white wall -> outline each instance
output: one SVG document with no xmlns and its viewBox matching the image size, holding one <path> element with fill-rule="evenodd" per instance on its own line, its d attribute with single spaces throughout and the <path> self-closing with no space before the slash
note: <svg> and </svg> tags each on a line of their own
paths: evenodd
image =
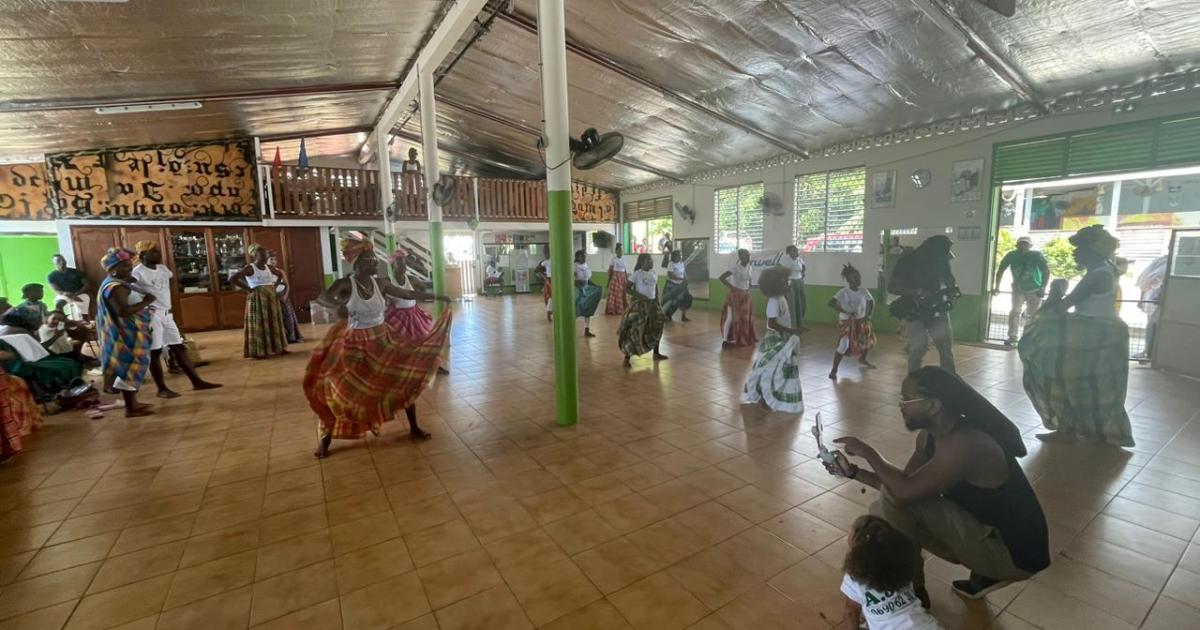
<svg viewBox="0 0 1200 630">
<path fill-rule="evenodd" d="M 867 191 L 874 171 L 896 170 L 898 182 L 894 208 L 866 208 L 863 253 L 855 254 L 813 252 L 804 255 L 809 267 L 807 283 L 839 286 L 842 263 L 851 262 L 862 271 L 866 285 L 875 285 L 879 263 L 878 247 L 881 230 L 892 228 L 920 228 L 923 236 L 941 232 L 947 227 L 980 226 L 985 232 L 988 218 L 988 193 L 986 187 L 979 202 L 951 203 L 950 185 L 953 162 L 984 158 L 983 182 L 990 182 L 992 147 L 995 143 L 1196 111 L 1200 111 L 1200 105 L 1193 96 L 1182 95 L 1139 102 L 1135 112 L 1115 115 L 1110 109 L 1034 119 L 1016 123 L 828 157 L 691 184 L 683 184 L 634 194 L 623 191 L 620 203 L 671 195 L 674 202 L 691 206 L 696 212 L 695 225 L 690 225 L 675 213 L 673 235 L 679 238 L 713 238 L 714 217 L 713 192 L 720 187 L 764 181 L 766 192 L 780 195 L 786 211 L 781 217 L 766 217 L 764 249 L 780 249 L 793 242 L 793 183 L 796 175 L 857 166 L 867 166 Z M 979 240 L 957 243 L 954 271 L 964 293 L 978 294 L 982 291 L 987 235 Z M 933 173 L 932 183 L 924 189 L 915 189 L 908 176 L 922 167 Z M 710 267 L 714 278 L 729 267 L 731 255 L 711 254 Z"/>
</svg>

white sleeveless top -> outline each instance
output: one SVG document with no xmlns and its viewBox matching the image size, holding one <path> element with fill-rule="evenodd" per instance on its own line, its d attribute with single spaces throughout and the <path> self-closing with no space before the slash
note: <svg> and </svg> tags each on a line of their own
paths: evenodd
<svg viewBox="0 0 1200 630">
<path fill-rule="evenodd" d="M 368 299 L 363 299 L 360 294 L 357 280 L 351 277 L 352 293 L 346 305 L 348 313 L 348 323 L 351 329 L 366 329 L 381 325 L 385 319 L 386 302 L 375 279 L 371 279 L 374 290 L 372 296 Z"/>
<path fill-rule="evenodd" d="M 416 300 L 407 299 L 388 296 L 387 299 L 392 306 L 399 309 L 407 309 L 416 307 Z M 410 283 L 407 277 L 403 277 L 403 282 L 395 282 L 396 285 L 401 288 L 410 288 Z"/>
<path fill-rule="evenodd" d="M 1111 264 L 1107 263 L 1103 266 L 1088 273 L 1105 274 L 1111 279 L 1110 289 L 1105 293 L 1091 295 L 1075 306 L 1075 314 L 1084 316 L 1112 318 L 1117 317 L 1116 304 L 1116 273 Z"/>
<path fill-rule="evenodd" d="M 245 280 L 249 287 L 253 289 L 260 286 L 275 285 L 277 278 L 268 266 L 262 269 L 251 263 L 251 267 L 253 271 L 252 275 L 247 276 Z"/>
</svg>

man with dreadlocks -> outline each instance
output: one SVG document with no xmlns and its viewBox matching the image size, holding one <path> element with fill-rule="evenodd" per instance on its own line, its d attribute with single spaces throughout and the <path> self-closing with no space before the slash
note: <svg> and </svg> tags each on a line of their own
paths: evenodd
<svg viewBox="0 0 1200 630">
<path fill-rule="evenodd" d="M 1087 273 L 1073 291 L 1060 299 L 1048 300 L 1035 322 L 1030 323 L 1017 347 L 1024 367 L 1023 382 L 1025 389 L 1047 428 L 1053 431 L 1036 436 L 1045 441 L 1071 442 L 1080 437 L 1116 446 L 1134 446 L 1129 417 L 1124 408 L 1128 377 L 1128 327 L 1118 316 L 1115 306 L 1119 274 L 1113 259 L 1119 241 L 1098 224 L 1080 230 L 1068 240 L 1075 247 L 1074 259 Z"/>
<path fill-rule="evenodd" d="M 918 432 L 916 447 L 905 467 L 895 466 L 865 441 L 849 436 L 833 440 L 845 448 L 845 455 L 862 457 L 868 465 L 864 469 L 850 463 L 840 452 L 827 468 L 831 472 L 880 490 L 880 497 L 871 507 L 871 513 L 885 520 L 914 542 L 916 568 L 912 587 L 927 608 L 930 600 L 925 587 L 921 549 L 970 569 L 970 579 L 954 581 L 952 586 L 962 597 L 978 599 L 1010 582 L 1028 579 L 1050 565 L 1048 530 L 1041 504 L 1016 459 L 1028 454 L 1017 427 L 979 393 L 954 374 L 939 367 L 927 366 L 909 374 L 902 384 L 899 405 L 906 429 Z"/>
<path fill-rule="evenodd" d="M 949 314 L 958 291 L 950 265 L 954 256 L 951 250 L 953 243 L 947 236 L 939 234 L 927 239 L 913 251 L 899 258 L 887 289 L 890 293 L 900 296 L 891 306 L 891 313 L 906 323 L 908 368 L 911 373 L 921 367 L 930 342 L 937 348 L 941 367 L 954 373 L 955 367 L 952 345 L 953 334 Z"/>
</svg>

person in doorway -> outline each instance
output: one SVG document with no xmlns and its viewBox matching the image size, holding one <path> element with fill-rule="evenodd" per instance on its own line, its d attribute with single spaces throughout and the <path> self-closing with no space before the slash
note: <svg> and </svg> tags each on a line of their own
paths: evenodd
<svg viewBox="0 0 1200 630">
<path fill-rule="evenodd" d="M 39 328 L 45 321 L 49 311 L 42 300 L 44 296 L 44 286 L 35 282 L 22 286 L 22 295 L 23 301 L 13 309 L 20 312 L 31 322 L 35 324 L 34 329 Z"/>
<path fill-rule="evenodd" d="M 126 417 L 138 417 L 152 414 L 151 405 L 138 402 L 137 395 L 149 369 L 152 339 L 150 307 L 156 298 L 150 293 L 136 303 L 130 298 L 133 292 L 132 255 L 127 249 L 110 248 L 100 262 L 108 274 L 100 285 L 97 300 L 97 332 L 100 345 L 105 391 L 119 391 L 123 399 Z"/>
<path fill-rule="evenodd" d="M 949 263 L 954 257 L 951 250 L 953 243 L 947 236 L 939 234 L 930 237 L 912 252 L 903 255 L 897 262 L 889 288 L 890 293 L 900 296 L 891 306 L 891 312 L 905 322 L 904 328 L 907 344 L 908 366 L 910 373 L 920 368 L 931 341 L 938 352 L 941 367 L 954 373 L 953 336 L 949 313 L 959 292 Z"/>
<path fill-rule="evenodd" d="M 915 544 L 913 590 L 927 609 L 931 601 L 925 586 L 922 550 L 971 570 L 969 579 L 953 581 L 952 588 L 963 597 L 976 600 L 1012 582 L 1028 579 L 1051 564 L 1047 523 L 1039 501 L 1017 460 L 1027 454 L 1018 428 L 978 392 L 951 371 L 929 365 L 909 374 L 903 382 L 899 404 L 906 430 L 918 432 L 915 449 L 904 468 L 891 463 L 868 443 L 851 435 L 833 440 L 845 448 L 826 468 L 832 473 L 880 490 L 879 498 L 869 511 L 905 534 Z M 867 469 L 850 463 L 846 456 L 859 457 L 866 461 Z"/>
<path fill-rule="evenodd" d="M 1144 350 L 1138 354 L 1134 357 L 1141 360 L 1150 359 L 1154 350 L 1154 343 L 1161 312 L 1160 305 L 1165 285 L 1166 273 L 1168 266 L 1168 257 L 1164 255 L 1151 261 L 1138 277 L 1136 283 L 1140 291 L 1140 297 L 1138 306 L 1147 316 L 1147 323 Z"/>
<path fill-rule="evenodd" d="M 790 269 L 783 266 L 776 266 L 761 272 L 759 280 L 759 289 L 767 299 L 766 315 L 767 324 L 763 339 L 759 344 L 754 356 L 751 369 L 741 395 L 741 402 L 749 404 L 758 403 L 774 411 L 797 414 L 802 413 L 804 409 L 798 362 L 795 355 L 803 329 L 793 324 L 787 299 Z"/>
<path fill-rule="evenodd" d="M 622 244 L 616 242 L 613 252 L 613 257 L 608 268 L 607 291 L 607 297 L 605 311 L 605 315 L 624 315 L 629 305 L 627 293 L 628 278 L 627 265 L 623 258 Z"/>
<path fill-rule="evenodd" d="M 841 360 L 847 355 L 859 357 L 859 364 L 864 368 L 872 369 L 876 367 L 868 361 L 868 354 L 876 341 L 871 321 L 874 308 L 874 299 L 869 290 L 862 287 L 862 280 L 860 272 L 850 264 L 845 264 L 841 274 L 846 284 L 828 303 L 838 314 L 838 325 L 840 336 L 829 378 L 836 381 Z"/>
<path fill-rule="evenodd" d="M 171 288 L 172 273 L 162 261 L 162 254 L 157 241 L 143 240 L 135 244 L 138 263 L 130 273 L 135 282 L 131 299 L 136 302 L 149 295 L 154 298 L 149 307 L 151 340 L 150 349 L 150 373 L 157 387 L 157 398 L 176 398 L 181 396 L 166 385 L 163 367 L 163 352 L 165 348 L 188 379 L 195 391 L 219 388 L 220 384 L 205 382 L 197 373 L 189 358 L 182 335 L 174 319 L 172 311 Z"/>
<path fill-rule="evenodd" d="M 1006 344 L 1011 346 L 1017 344 L 1019 324 L 1023 321 L 1027 322 L 1039 308 L 1042 300 L 1045 296 L 1045 290 L 1050 278 L 1048 263 L 1042 253 L 1032 248 L 1032 239 L 1028 236 L 1022 236 L 1017 239 L 1016 249 L 1006 254 L 1001 260 L 995 276 L 993 295 L 999 295 L 1001 280 L 1006 270 L 1012 269 L 1012 294 L 1011 309 L 1009 314 Z"/>
<path fill-rule="evenodd" d="M 91 298 L 89 292 L 89 283 L 85 275 L 76 269 L 69 267 L 65 258 L 60 254 L 55 254 L 52 258 L 54 270 L 47 275 L 47 282 L 55 292 L 57 297 L 56 310 L 63 310 L 70 319 L 77 321 L 90 321 Z"/>
<path fill-rule="evenodd" d="M 452 311 L 447 307 L 424 339 L 412 342 L 398 335 L 386 319 L 387 298 L 415 300 L 425 298 L 426 294 L 399 288 L 387 279 L 378 277 L 378 262 L 369 238 L 358 232 L 349 232 L 339 245 L 342 257 L 352 269 L 352 275 L 336 281 L 318 297 L 318 302 L 337 309 L 340 319 L 328 332 L 310 357 L 304 376 L 303 389 L 310 406 L 318 416 L 318 445 L 314 455 L 319 458 L 327 457 L 332 439 L 360 439 L 369 432 L 378 436 L 384 423 L 392 420 L 401 409 L 405 410 L 413 440 L 423 440 L 432 437 L 418 425 L 415 402 L 434 377 L 449 339 Z M 450 302 L 445 296 L 435 296 L 438 301 Z"/>
<path fill-rule="evenodd" d="M 503 279 L 503 272 L 494 258 L 489 258 L 484 270 L 484 281 L 485 295 L 491 291 L 502 292 Z"/>
<path fill-rule="evenodd" d="M 426 292 L 427 287 L 418 285 L 409 275 L 407 263 L 409 259 L 408 251 L 398 247 L 389 259 L 392 276 L 392 284 L 400 289 L 419 295 L 418 299 L 412 299 L 389 296 L 385 317 L 389 325 L 398 336 L 414 344 L 421 342 L 431 334 L 435 323 L 432 317 L 417 305 L 417 300 L 428 300 L 436 298 L 433 294 Z M 449 374 L 448 368 L 449 362 L 448 353 L 449 343 L 447 343 L 447 351 L 437 369 L 439 374 Z"/>
<path fill-rule="evenodd" d="M 273 274 L 277 275 L 278 281 L 276 289 L 280 305 L 287 343 L 292 344 L 303 342 L 304 338 L 300 332 L 298 319 L 295 309 L 290 301 L 290 283 L 287 277 L 280 268 L 277 252 L 269 250 L 267 256 L 267 264 Z"/>
<path fill-rule="evenodd" d="M 667 268 L 667 280 L 662 297 L 663 311 L 667 321 L 671 321 L 676 310 L 681 311 L 681 322 L 689 321 L 687 314 L 693 303 L 693 299 L 688 286 L 686 269 L 686 265 L 683 261 L 681 251 L 672 251 L 670 255 L 671 262 Z"/>
<path fill-rule="evenodd" d="M 279 279 L 267 263 L 267 250 L 255 242 L 246 249 L 251 259 L 250 263 L 232 276 L 231 282 L 249 293 L 245 308 L 244 341 L 244 358 L 265 359 L 275 355 L 288 353 L 282 312 L 277 291 Z"/>
<path fill-rule="evenodd" d="M 1112 259 L 1120 242 L 1098 224 L 1080 230 L 1070 238 L 1076 262 L 1088 272 L 1066 297 L 1046 304 L 1019 341 L 1018 350 L 1024 368 L 1023 385 L 1049 432 L 1036 436 L 1044 441 L 1071 442 L 1081 438 L 1115 446 L 1135 446 L 1130 421 L 1124 406 L 1127 390 L 1129 367 L 1128 327 L 1118 316 L 1115 308 L 1118 274 Z"/>
<path fill-rule="evenodd" d="M 754 345 L 758 341 L 754 331 L 752 304 L 749 291 L 751 285 L 750 254 L 747 249 L 738 249 L 736 262 L 732 268 L 721 275 L 719 279 L 728 289 L 728 294 L 724 303 L 720 323 L 724 348 Z"/>
<path fill-rule="evenodd" d="M 577 250 L 574 256 L 575 313 L 577 317 L 583 317 L 585 326 L 584 337 L 591 338 L 596 336 L 590 331 L 590 321 L 597 309 L 601 298 L 602 290 L 599 286 L 591 282 L 592 271 L 586 261 L 586 254 L 584 250 Z"/>
<path fill-rule="evenodd" d="M 421 179 L 423 171 L 421 164 L 418 160 L 418 152 L 415 147 L 411 147 L 407 152 L 408 159 L 403 162 L 401 167 L 402 177 L 404 184 L 404 193 L 412 195 L 418 195 L 421 193 L 422 183 Z"/>
<path fill-rule="evenodd" d="M 552 264 L 551 263 L 549 249 L 547 246 L 546 258 L 541 261 L 535 271 L 536 275 L 541 279 L 543 288 L 543 296 L 547 320 L 552 321 L 552 315 L 553 305 L 551 300 L 552 296 L 551 271 Z"/>
<path fill-rule="evenodd" d="M 666 360 L 667 356 L 662 354 L 659 347 L 662 335 L 665 316 L 657 301 L 657 293 L 658 289 L 657 276 L 654 272 L 654 262 L 651 254 L 639 254 L 634 270 L 629 276 L 628 292 L 631 300 L 618 329 L 618 344 L 624 354 L 624 367 L 631 367 L 631 356 L 640 356 L 652 350 L 654 361 Z"/>
<path fill-rule="evenodd" d="M 846 619 L 850 621 L 850 628 L 860 628 L 865 624 L 869 630 L 939 630 L 943 627 L 926 609 L 914 591 L 913 581 L 916 570 L 914 558 L 917 551 L 906 535 L 883 519 L 872 515 L 863 515 L 854 521 L 847 539 L 848 550 L 843 563 L 845 573 L 840 588 L 846 599 Z"/>
<path fill-rule="evenodd" d="M 806 303 L 804 282 L 806 270 L 806 263 L 800 256 L 799 248 L 795 245 L 789 245 L 785 250 L 785 255 L 781 261 L 782 265 L 788 267 L 790 271 L 789 307 L 797 325 L 802 326 L 806 313 Z"/>
</svg>

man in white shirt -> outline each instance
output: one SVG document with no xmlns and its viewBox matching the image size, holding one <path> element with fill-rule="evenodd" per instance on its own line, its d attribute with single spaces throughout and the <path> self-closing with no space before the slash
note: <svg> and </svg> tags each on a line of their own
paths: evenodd
<svg viewBox="0 0 1200 630">
<path fill-rule="evenodd" d="M 804 281 L 806 265 L 800 254 L 797 246 L 789 245 L 785 250 L 785 255 L 780 264 L 790 269 L 790 291 L 788 295 L 789 306 L 797 327 L 802 326 L 806 310 L 806 301 L 804 291 Z"/>
<path fill-rule="evenodd" d="M 162 367 L 162 350 L 169 347 L 171 355 L 191 382 L 194 390 L 215 389 L 222 385 L 206 382 L 199 377 L 187 354 L 181 334 L 171 311 L 171 281 L 173 274 L 162 262 L 162 256 L 156 241 L 145 240 L 137 243 L 136 247 L 139 263 L 132 271 L 136 289 L 131 297 L 133 303 L 140 302 L 145 295 L 154 295 L 155 301 L 150 305 L 151 317 L 151 352 L 150 371 L 158 390 L 157 396 L 161 398 L 173 398 L 181 396 L 166 385 Z"/>
</svg>

